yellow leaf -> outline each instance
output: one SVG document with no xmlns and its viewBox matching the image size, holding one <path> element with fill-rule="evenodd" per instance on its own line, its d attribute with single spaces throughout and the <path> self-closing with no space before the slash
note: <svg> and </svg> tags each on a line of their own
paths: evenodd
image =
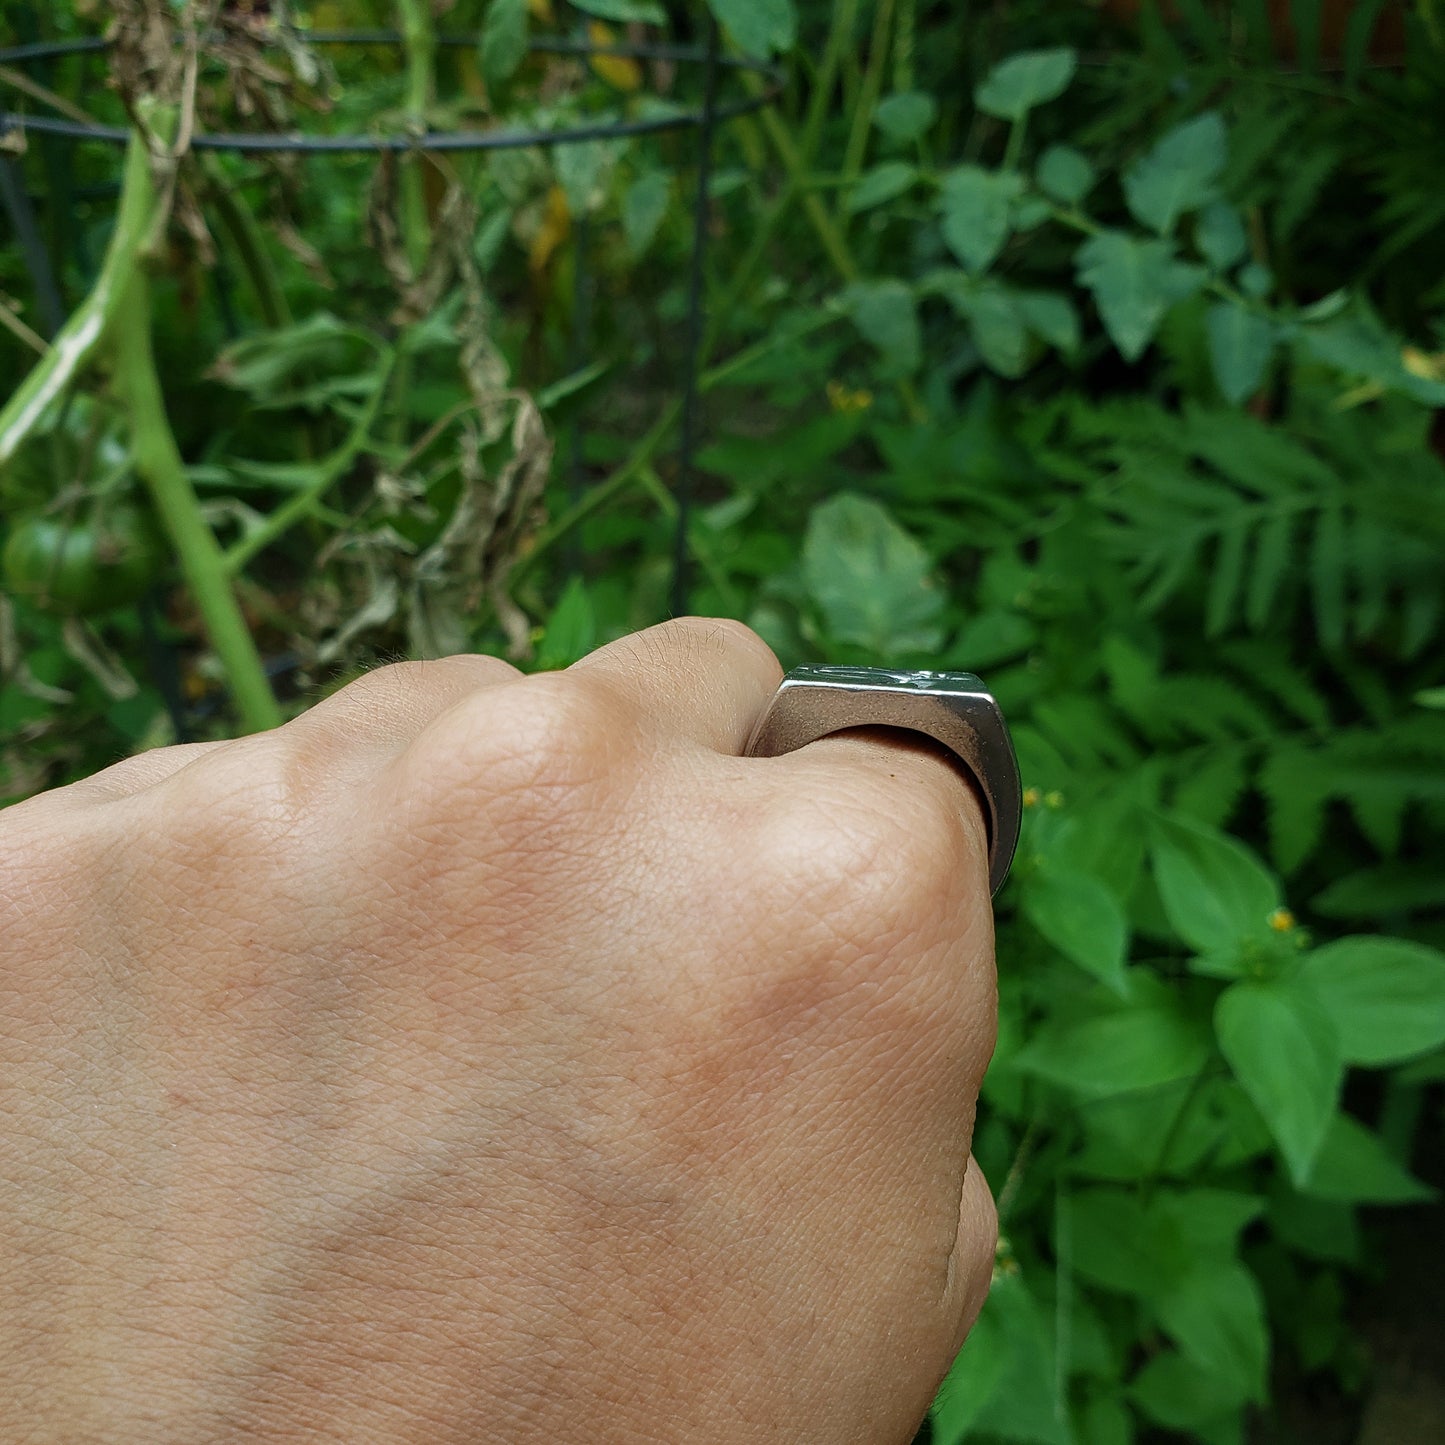
<svg viewBox="0 0 1445 1445">
<path fill-rule="evenodd" d="M 530 269 L 535 273 L 540 273 L 545 269 L 551 257 L 566 238 L 570 229 L 570 214 L 565 194 L 559 185 L 553 184 L 548 193 L 542 221 L 531 241 L 528 257 Z"/>
<path fill-rule="evenodd" d="M 1406 346 L 1402 349 L 1401 360 L 1405 369 L 1418 378 L 1431 381 L 1445 380 L 1445 352 L 1433 355 L 1413 346 Z"/>
<path fill-rule="evenodd" d="M 554 24 L 554 17 L 552 9 L 551 0 L 528 0 L 527 8 L 532 19 L 541 24 L 550 25 Z"/>
<path fill-rule="evenodd" d="M 589 60 L 590 67 L 603 81 L 621 91 L 632 92 L 641 88 L 643 78 L 641 67 L 633 58 L 613 55 L 592 55 Z M 591 43 L 599 47 L 606 47 L 617 43 L 612 29 L 601 21 L 594 20 L 589 23 L 588 32 Z"/>
<path fill-rule="evenodd" d="M 478 101 L 485 101 L 487 97 L 486 85 L 480 71 L 475 50 L 467 50 L 461 54 L 458 64 L 458 69 L 462 90 L 471 98 Z"/>
</svg>

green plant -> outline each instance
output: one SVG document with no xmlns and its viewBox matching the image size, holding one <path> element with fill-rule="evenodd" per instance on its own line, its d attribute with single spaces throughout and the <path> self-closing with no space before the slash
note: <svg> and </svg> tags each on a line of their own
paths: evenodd
<svg viewBox="0 0 1445 1445">
<path fill-rule="evenodd" d="M 723 132 L 711 196 L 713 275 L 700 390 L 710 419 L 684 539 L 696 580 L 692 608 L 748 619 L 784 658 L 978 670 L 1010 717 L 1028 790 L 1024 841 L 998 913 L 1002 1029 L 974 1147 L 999 1199 L 1003 1236 L 994 1295 L 934 1409 L 935 1440 L 1130 1441 L 1156 1429 L 1226 1443 L 1268 1418 L 1278 1381 L 1303 1374 L 1357 1392 L 1369 1369 L 1347 1307 L 1371 1254 L 1372 1209 L 1433 1198 L 1428 1143 L 1445 1062 L 1445 731 L 1439 662 L 1445 589 L 1445 335 L 1438 263 L 1438 130 L 1417 122 L 1445 91 L 1445 54 L 1422 9 L 1398 71 L 1369 69 L 1369 24 L 1352 29 L 1339 74 L 1276 58 L 1254 15 L 1188 4 L 1173 25 L 1146 6 L 1137 32 L 1109 32 L 1084 8 L 712 0 L 731 41 L 756 54 L 797 44 L 783 102 Z M 67 363 L 59 346 L 16 396 L 50 388 L 0 485 L 16 516 L 48 506 L 64 479 L 84 496 L 147 489 L 187 584 L 169 619 L 198 691 L 219 681 L 266 709 L 265 656 L 299 656 L 295 696 L 394 653 L 506 647 L 550 668 L 665 614 L 680 505 L 672 445 L 689 245 L 690 141 L 631 139 L 447 165 L 415 159 L 362 176 L 335 162 L 296 177 L 230 164 L 188 172 L 220 251 L 244 279 L 245 335 L 198 334 L 181 297 L 193 257 L 155 243 L 166 192 L 135 147 L 106 268 L 144 283 L 95 291 L 78 318 L 102 321 L 100 349 Z M 567 22 L 559 6 L 459 0 L 448 24 L 477 28 L 477 57 L 436 50 L 424 7 L 404 6 L 404 53 L 337 60 L 322 82 L 334 127 L 647 114 L 673 102 L 666 71 L 527 55 L 525 39 Z M 140 673 L 138 613 L 123 607 L 79 629 L 14 596 L 0 620 L 0 719 L 19 792 L 92 769 L 109 750 L 167 738 L 160 696 Z M 110 411 L 63 402 L 76 389 L 117 392 L 136 430 L 108 462 L 75 460 L 90 434 L 111 445 Z M 579 4 L 583 26 L 657 23 L 657 6 Z"/>
</svg>

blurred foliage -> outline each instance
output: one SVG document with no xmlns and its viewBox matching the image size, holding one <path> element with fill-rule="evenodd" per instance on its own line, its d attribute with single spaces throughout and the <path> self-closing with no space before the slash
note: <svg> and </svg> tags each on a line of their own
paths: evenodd
<svg viewBox="0 0 1445 1445">
<path fill-rule="evenodd" d="M 1024 840 L 998 912 L 1002 1028 L 974 1147 L 998 1195 L 1003 1228 L 994 1294 L 933 1410 L 933 1438 L 1115 1444 L 1167 1434 L 1223 1445 L 1267 1428 L 1283 1381 L 1355 1397 L 1371 1367 L 1349 1311 L 1385 1207 L 1425 1201 L 1445 1075 L 1445 680 L 1441 674 L 1445 562 L 1445 18 L 1435 4 L 921 4 L 914 0 L 709 0 L 731 46 L 784 67 L 780 103 L 720 130 L 711 184 L 701 390 L 705 440 L 690 487 L 675 464 L 696 169 L 691 132 L 388 162 L 354 156 L 210 157 L 181 166 L 162 239 L 149 245 L 147 317 L 184 477 L 156 480 L 103 348 L 26 427 L 0 478 L 4 528 L 29 568 L 0 598 L 0 793 L 12 799 L 177 736 L 225 736 L 232 665 L 196 598 L 213 584 L 233 597 L 287 715 L 378 659 L 475 647 L 554 667 L 668 613 L 676 529 L 684 527 L 692 610 L 746 618 L 789 663 L 824 660 L 980 671 L 1010 717 L 1027 786 Z M 705 37 L 703 8 L 629 0 L 462 0 L 436 8 L 450 45 L 435 47 L 418 3 L 149 7 L 196 70 L 143 54 L 121 82 L 220 128 L 392 133 L 659 117 L 698 102 L 696 62 L 546 47 Z M 71 307 L 90 292 L 112 233 L 119 166 L 112 151 L 33 135 L 19 164 L 38 205 L 39 242 Z M 61 569 L 155 502 L 173 540 L 148 596 L 37 584 L 46 537 Z M 124 121 L 92 58 L 30 62 L 18 108 L 42 112 L 36 84 L 100 119 Z M 0 249 L 0 288 L 18 303 L 0 353 L 8 391 L 32 366 L 23 327 L 45 328 L 22 245 Z M 12 4 L 4 8 L 10 42 L 94 33 L 102 8 Z M 395 23 L 407 43 L 310 44 L 305 31 Z M 208 563 L 173 525 L 184 490 L 216 546 Z M 728 71 L 725 95 L 757 89 L 758 75 Z M 200 12 L 229 25 L 217 51 Z"/>
</svg>

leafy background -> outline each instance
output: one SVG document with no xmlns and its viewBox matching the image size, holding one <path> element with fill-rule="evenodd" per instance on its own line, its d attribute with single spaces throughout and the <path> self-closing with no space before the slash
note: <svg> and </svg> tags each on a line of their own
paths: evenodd
<svg viewBox="0 0 1445 1445">
<path fill-rule="evenodd" d="M 1445 947 L 1445 469 L 1445 17 L 1433 2 L 930 5 L 913 0 L 710 0 L 729 49 L 781 66 L 779 103 L 721 130 L 710 184 L 697 476 L 676 466 L 696 165 L 688 134 L 377 165 L 362 157 L 188 162 L 162 207 L 171 224 L 141 247 L 146 293 L 34 425 L 0 413 L 7 592 L 0 596 L 0 796 L 10 801 L 176 737 L 220 736 L 288 716 L 377 660 L 474 647 L 552 668 L 670 611 L 680 528 L 695 611 L 746 618 L 783 658 L 980 671 L 1010 717 L 1027 788 L 1024 839 L 998 910 L 1002 1027 L 975 1143 L 1003 1218 L 994 1293 L 924 1427 L 936 1441 L 1425 1441 L 1443 1437 L 1430 1273 L 1439 1278 Z M 9 42 L 95 33 L 107 20 L 230 25 L 194 93 L 203 124 L 391 131 L 657 115 L 697 99 L 697 69 L 665 59 L 557 54 L 536 42 L 701 39 L 705 9 L 635 0 L 315 3 L 293 17 L 318 29 L 399 24 L 409 43 L 257 52 L 250 42 L 287 7 L 12 4 L 2 7 Z M 18 160 L 67 309 L 81 308 L 118 233 L 115 153 L 34 136 Z M 0 70 L 15 109 L 42 111 L 45 92 L 104 120 L 125 118 L 91 61 L 46 61 Z M 18 241 L 0 251 L 6 393 L 19 389 L 47 325 Z M 140 333 L 153 336 L 165 411 L 141 421 L 123 358 Z M 120 51 L 110 71 L 137 115 L 172 82 L 161 58 L 128 64 Z M 107 546 L 149 558 L 127 583 Z M 469 43 L 431 52 L 428 21 Z M 730 71 L 729 96 L 761 83 Z"/>
</svg>

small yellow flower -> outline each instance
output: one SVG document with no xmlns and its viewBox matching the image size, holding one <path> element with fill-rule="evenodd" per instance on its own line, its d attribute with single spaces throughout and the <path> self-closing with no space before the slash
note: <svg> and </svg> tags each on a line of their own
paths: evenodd
<svg viewBox="0 0 1445 1445">
<path fill-rule="evenodd" d="M 1291 911 L 1282 907 L 1274 910 L 1267 919 L 1270 928 L 1276 932 L 1283 933 L 1292 930 L 1296 924 L 1295 918 Z"/>
<path fill-rule="evenodd" d="M 1064 804 L 1064 796 L 1062 792 L 1058 790 L 1052 790 L 1044 796 L 1044 802 L 1047 807 L 1054 810 L 1060 809 Z"/>
<path fill-rule="evenodd" d="M 1030 787 L 1024 790 L 1022 797 L 1022 803 L 1025 808 L 1032 808 L 1038 806 L 1042 798 L 1041 790 L 1036 787 Z"/>
<path fill-rule="evenodd" d="M 862 388 L 855 389 L 836 379 L 832 379 L 827 383 L 826 391 L 830 404 L 836 412 L 849 414 L 867 410 L 873 404 L 873 396 L 871 392 Z"/>
</svg>

